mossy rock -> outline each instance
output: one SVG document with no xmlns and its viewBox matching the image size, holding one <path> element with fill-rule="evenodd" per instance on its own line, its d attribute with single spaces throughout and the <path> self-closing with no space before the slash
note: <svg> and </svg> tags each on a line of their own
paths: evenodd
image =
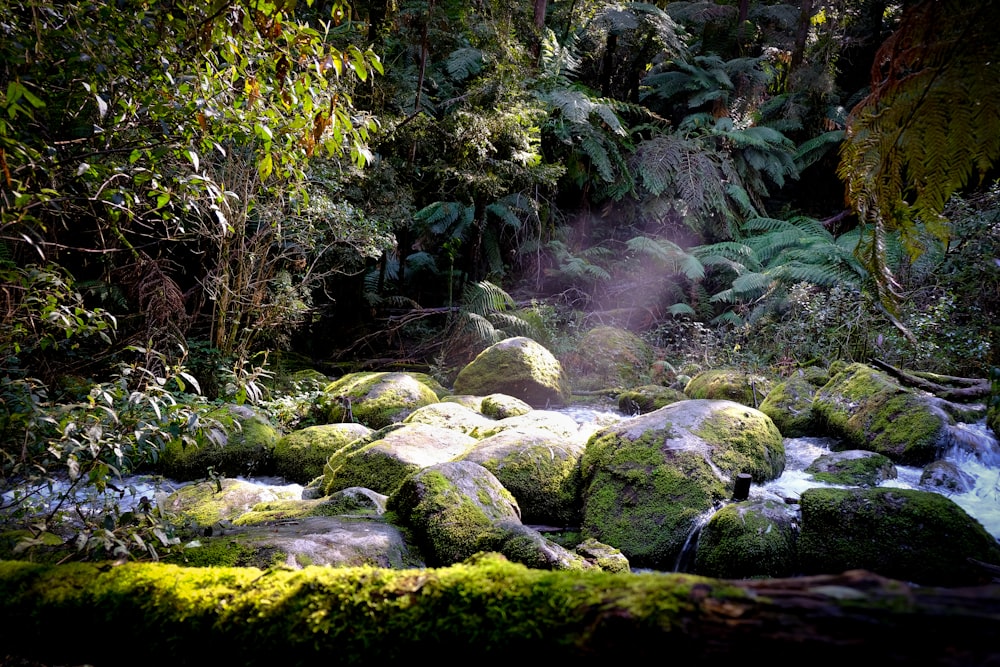
<svg viewBox="0 0 1000 667">
<path fill-rule="evenodd" d="M 482 413 L 481 409 L 483 397 L 466 394 L 453 394 L 441 397 L 441 402 L 452 402 L 457 403 L 476 412 Z"/>
<path fill-rule="evenodd" d="M 388 372 L 360 372 L 346 375 L 326 387 L 321 404 L 327 423 L 357 421 L 375 430 L 401 421 L 418 408 L 439 402 L 438 394 L 429 386 L 434 380 L 425 374 Z"/>
<path fill-rule="evenodd" d="M 276 443 L 273 454 L 275 473 L 291 482 L 305 484 L 323 474 L 324 467 L 331 455 L 352 442 L 370 435 L 373 431 L 364 425 L 355 423 L 338 423 L 313 426 L 298 430 L 280 438 Z"/>
<path fill-rule="evenodd" d="M 520 521 L 520 512 L 515 499 L 488 470 L 470 461 L 454 461 L 431 466 L 408 477 L 388 499 L 387 508 L 395 514 L 401 523 L 412 530 L 416 539 L 432 566 L 448 565 L 464 560 L 479 552 L 495 550 L 508 532 L 498 525 L 501 521 Z"/>
<path fill-rule="evenodd" d="M 762 412 L 730 401 L 686 400 L 621 422 L 595 434 L 587 445 L 581 463 L 584 537 L 591 537 L 620 549 L 633 566 L 672 570 L 690 533 L 698 524 L 700 517 L 733 493 L 733 480 L 738 473 L 748 473 L 758 483 L 776 478 L 784 469 L 783 439 L 771 420 Z"/>
<path fill-rule="evenodd" d="M 563 526 L 579 524 L 579 460 L 583 451 L 583 447 L 543 429 L 509 429 L 477 442 L 460 458 L 486 467 L 513 494 L 520 508 L 523 521 L 527 523 Z"/>
<path fill-rule="evenodd" d="M 180 523 L 188 525 L 198 530 L 211 527 L 220 522 L 231 523 L 260 503 L 299 499 L 299 493 L 293 488 L 261 485 L 237 479 L 224 479 L 217 482 L 212 480 L 185 485 L 158 502 L 159 507 L 164 511 L 175 516 Z"/>
<path fill-rule="evenodd" d="M 588 538 L 576 545 L 573 549 L 585 559 L 602 571 L 618 573 L 627 573 L 631 571 L 630 563 L 621 551 L 609 545 L 604 544 L 592 538 Z"/>
<path fill-rule="evenodd" d="M 975 478 L 957 466 L 954 462 L 942 459 L 928 464 L 922 471 L 919 483 L 923 487 L 935 490 L 946 495 L 954 493 L 965 493 L 972 490 L 975 486 Z"/>
<path fill-rule="evenodd" d="M 419 408 L 406 417 L 402 422 L 408 424 L 424 424 L 440 428 L 455 430 L 473 437 L 481 437 L 481 433 L 486 431 L 493 426 L 495 421 L 457 402 L 439 402 Z"/>
<path fill-rule="evenodd" d="M 987 415 L 987 423 L 999 439 L 1000 437 L 1000 395 L 998 395 L 993 398 L 997 403 L 988 410 Z"/>
<path fill-rule="evenodd" d="M 930 586 L 963 586 L 990 583 L 991 576 L 969 560 L 1000 564 L 1000 545 L 979 523 L 949 498 L 933 492 L 890 488 L 853 489 L 813 488 L 804 491 L 801 497 L 801 533 L 799 539 L 800 566 L 806 574 L 834 573 L 852 569 L 866 569 L 888 577 Z"/>
<path fill-rule="evenodd" d="M 495 393 L 483 397 L 480 404 L 479 411 L 485 416 L 497 420 L 524 415 L 534 409 L 527 403 L 518 398 L 504 394 Z"/>
<path fill-rule="evenodd" d="M 534 407 L 545 407 L 565 404 L 570 398 L 569 383 L 558 360 L 545 348 L 530 338 L 522 337 L 513 337 L 492 345 L 482 352 L 459 372 L 454 384 L 454 393 L 459 394 L 489 395 L 496 393 L 506 394 L 520 399 Z"/>
<path fill-rule="evenodd" d="M 809 473 L 818 481 L 839 485 L 865 487 L 877 486 L 884 481 L 897 478 L 897 470 L 892 461 L 883 455 L 863 450 L 847 450 L 823 455 L 819 457 L 804 470 Z"/>
<path fill-rule="evenodd" d="M 693 399 L 722 399 L 732 401 L 756 408 L 765 399 L 773 384 L 771 380 L 761 375 L 749 374 L 739 370 L 723 369 L 717 369 L 701 372 L 694 376 L 687 384 L 684 389 L 684 394 Z"/>
<path fill-rule="evenodd" d="M 599 568 L 577 552 L 571 551 L 548 539 L 538 531 L 515 520 L 501 520 L 498 524 L 500 536 L 494 549 L 511 561 L 519 563 L 538 570 L 563 570 L 580 571 Z"/>
<path fill-rule="evenodd" d="M 404 531 L 381 518 L 374 517 L 307 515 L 288 521 L 246 522 L 218 537 L 200 538 L 172 560 L 188 565 L 219 566 L 232 557 L 226 551 L 234 551 L 242 565 L 264 569 L 276 566 L 297 571 L 307 566 L 402 568 L 423 567 L 423 560 L 407 543 Z"/>
<path fill-rule="evenodd" d="M 562 361 L 574 387 L 585 390 L 632 387 L 647 382 L 654 357 L 652 347 L 631 331 L 611 326 L 599 326 L 585 333 L 575 347 L 575 351 L 563 356 Z"/>
<path fill-rule="evenodd" d="M 360 486 L 385 494 L 391 494 L 406 477 L 424 468 L 455 459 L 465 453 L 477 441 L 473 437 L 455 430 L 419 424 L 406 424 L 374 433 L 370 443 L 360 439 L 331 456 L 324 469 L 324 491 L 328 494 L 353 486 Z"/>
<path fill-rule="evenodd" d="M 767 499 L 762 499 L 728 504 L 713 514 L 702 530 L 698 539 L 694 570 L 697 574 L 730 579 L 792 576 L 797 570 L 797 557 L 796 544 L 799 520 L 797 512 L 784 503 Z"/>
<path fill-rule="evenodd" d="M 624 414 L 633 416 L 653 411 L 679 401 L 688 399 L 686 395 L 678 390 L 658 385 L 644 385 L 618 393 L 617 399 L 618 409 Z"/>
<path fill-rule="evenodd" d="M 481 432 L 480 436 L 484 438 L 493 436 L 506 430 L 517 429 L 540 429 L 548 431 L 559 437 L 576 442 L 585 442 L 586 438 L 582 432 L 578 423 L 569 415 L 554 411 L 537 409 L 524 414 L 497 420 L 489 427 Z"/>
<path fill-rule="evenodd" d="M 822 426 L 831 434 L 843 440 L 846 448 L 862 449 L 877 452 L 888 457 L 898 464 L 922 466 L 938 458 L 947 440 L 951 418 L 940 408 L 939 403 L 903 388 L 884 373 L 861 363 L 853 363 L 832 377 L 829 383 L 817 391 L 814 402 L 814 412 Z"/>
<path fill-rule="evenodd" d="M 209 475 L 209 467 L 218 475 L 233 476 L 269 475 L 273 473 L 273 452 L 279 437 L 275 428 L 265 419 L 246 407 L 233 405 L 221 408 L 206 416 L 216 420 L 225 428 L 225 432 L 213 432 L 213 437 L 193 444 L 176 440 L 168 444 L 157 463 L 153 466 L 154 470 L 174 480 L 187 481 L 204 478 Z"/>
<path fill-rule="evenodd" d="M 350 487 L 327 496 L 314 499 L 284 499 L 270 500 L 258 503 L 232 521 L 233 526 L 246 526 L 277 522 L 293 521 L 309 517 L 325 517 L 347 515 L 356 517 L 365 516 L 374 518 L 384 515 L 387 496 L 362 487 Z"/>
<path fill-rule="evenodd" d="M 817 387 L 804 377 L 796 375 L 774 386 L 760 405 L 759 409 L 770 417 L 784 437 L 794 438 L 806 436 L 816 432 L 815 418 L 813 412 L 813 402 Z"/>
</svg>

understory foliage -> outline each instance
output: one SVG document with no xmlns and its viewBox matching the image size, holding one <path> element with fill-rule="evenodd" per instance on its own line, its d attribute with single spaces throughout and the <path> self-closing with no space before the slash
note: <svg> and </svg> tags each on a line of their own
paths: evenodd
<svg viewBox="0 0 1000 667">
<path fill-rule="evenodd" d="M 46 540 L 81 488 L 114 493 L 127 473 L 154 462 L 168 442 L 199 446 L 233 424 L 212 421 L 212 405 L 252 405 L 287 430 L 309 423 L 322 378 L 296 385 L 286 364 L 325 371 L 356 363 L 427 368 L 446 381 L 485 346 L 511 335 L 528 335 L 564 353 L 592 326 L 611 323 L 645 334 L 676 377 L 721 363 L 774 368 L 876 358 L 898 365 L 981 377 L 997 352 L 997 193 L 990 181 L 1000 148 L 996 3 L 831 1 L 796 3 L 668 2 L 361 1 L 155 0 L 0 0 L 0 483 L 70 484 L 59 506 L 32 515 L 36 494 L 3 500 L 7 514 L 41 516 L 28 540 Z M 152 557 L 172 545 L 169 527 L 151 512 L 77 511 L 80 555 Z"/>
</svg>

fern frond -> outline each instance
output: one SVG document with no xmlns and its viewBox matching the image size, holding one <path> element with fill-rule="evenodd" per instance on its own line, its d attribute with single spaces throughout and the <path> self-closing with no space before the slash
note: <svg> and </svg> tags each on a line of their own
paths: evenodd
<svg viewBox="0 0 1000 667">
<path fill-rule="evenodd" d="M 449 76 L 457 81 L 462 81 L 480 72 L 483 64 L 483 52 L 478 49 L 470 47 L 464 47 L 455 50 L 449 54 L 445 61 L 445 66 Z"/>
</svg>

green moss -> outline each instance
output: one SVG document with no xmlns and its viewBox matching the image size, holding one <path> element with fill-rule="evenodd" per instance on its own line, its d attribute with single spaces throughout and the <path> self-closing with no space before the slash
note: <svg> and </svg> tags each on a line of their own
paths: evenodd
<svg viewBox="0 0 1000 667">
<path fill-rule="evenodd" d="M 570 387 L 560 363 L 549 351 L 533 340 L 523 337 L 516 337 L 504 340 L 486 349 L 460 371 L 455 381 L 455 393 L 462 394 L 487 395 L 498 393 L 516 397 L 533 406 L 562 405 L 570 399 Z"/>
<path fill-rule="evenodd" d="M 687 398 L 685 394 L 677 390 L 657 385 L 646 385 L 621 392 L 617 396 L 618 408 L 621 412 L 630 415 L 647 413 Z"/>
<path fill-rule="evenodd" d="M 701 455 L 696 452 L 664 450 L 663 446 L 671 431 L 667 430 L 649 430 L 634 441 L 622 442 L 615 433 L 592 439 L 584 453 L 583 466 L 585 476 L 583 534 L 620 549 L 634 566 L 671 569 L 698 517 L 726 495 L 724 485 Z"/>
<path fill-rule="evenodd" d="M 370 428 L 377 429 L 399 422 L 415 409 L 438 401 L 438 395 L 428 385 L 433 380 L 428 376 L 421 378 L 419 374 L 382 372 L 361 372 L 349 374 L 328 385 L 324 391 L 325 397 L 322 402 L 322 408 L 329 423 L 341 422 L 347 419 L 343 399 L 349 399 L 354 419 Z"/>
<path fill-rule="evenodd" d="M 912 465 L 923 465 L 936 458 L 948 417 L 934 409 L 919 396 L 902 388 L 882 373 L 865 365 L 852 364 L 836 375 L 817 394 L 813 409 L 826 428 L 845 440 L 850 447 L 878 452 L 887 456 L 896 462 Z"/>
<path fill-rule="evenodd" d="M 370 435 L 370 429 L 359 424 L 329 424 L 313 426 L 293 432 L 279 439 L 275 445 L 273 454 L 275 473 L 289 481 L 304 484 L 323 474 L 326 463 L 333 454 L 360 438 Z"/>
<path fill-rule="evenodd" d="M 699 536 L 694 570 L 700 574 L 725 578 L 778 577 L 790 576 L 795 572 L 797 565 L 796 541 L 797 535 L 794 522 L 784 505 L 773 501 L 728 504 L 714 514 Z"/>
<path fill-rule="evenodd" d="M 164 558 L 164 562 L 191 567 L 245 567 L 276 558 L 273 553 L 262 554 L 260 549 L 244 544 L 237 538 L 217 538 L 200 540 L 196 546 L 187 547 L 182 550 L 172 552 Z"/>
<path fill-rule="evenodd" d="M 775 386 L 760 405 L 759 409 L 770 417 L 784 437 L 801 437 L 813 433 L 817 430 L 814 423 L 813 404 L 816 387 L 803 377 L 796 376 Z"/>
<path fill-rule="evenodd" d="M 142 655 L 153 664 L 173 664 L 197 658 L 199 647 L 209 646 L 233 665 L 311 666 L 335 656 L 338 664 L 384 664 L 401 661 L 481 659 L 565 661 L 620 657 L 623 645 L 642 658 L 658 655 L 676 639 L 675 631 L 703 605 L 734 610 L 752 601 L 748 594 L 724 582 L 683 575 L 625 575 L 600 572 L 556 572 L 532 570 L 492 556 L 438 570 L 386 570 L 369 567 L 341 568 L 310 567 L 300 571 L 235 568 L 183 568 L 166 564 L 127 565 L 113 568 L 64 566 L 48 568 L 21 563 L 0 563 L 0 617 L 4 619 L 5 652 L 44 659 L 47 664 L 124 664 Z M 111 633 L 115 638 L 114 651 L 109 654 L 106 643 L 93 640 Z M 60 627 L 60 641 L 52 641 L 52 627 Z"/>
<path fill-rule="evenodd" d="M 740 473 L 750 474 L 754 482 L 759 483 L 777 478 L 783 472 L 785 464 L 785 453 L 782 435 L 769 417 L 757 411 L 751 411 L 741 406 L 733 406 L 714 410 L 693 433 L 714 446 L 710 455 L 713 462 L 723 473 L 731 478 Z"/>
<path fill-rule="evenodd" d="M 273 473 L 273 450 L 278 438 L 277 432 L 271 424 L 256 415 L 245 417 L 234 415 L 230 408 L 222 408 L 209 415 L 224 425 L 228 435 L 224 444 L 203 440 L 194 445 L 177 440 L 168 444 L 155 468 L 157 472 L 176 480 L 185 481 L 207 477 L 209 466 L 219 475 L 233 476 L 266 475 Z"/>
<path fill-rule="evenodd" d="M 702 372 L 693 377 L 684 388 L 684 394 L 693 399 L 721 399 L 734 401 L 748 406 L 757 407 L 769 392 L 772 382 L 766 378 L 756 375 L 749 375 L 741 371 L 725 369 L 716 369 Z"/>
<path fill-rule="evenodd" d="M 859 456 L 852 458 L 844 458 L 826 455 L 820 457 L 807 467 L 805 471 L 813 475 L 814 479 L 826 483 L 842 485 L 867 487 L 876 486 L 882 481 L 895 478 L 897 474 L 894 465 L 891 460 L 884 456 L 873 452 L 866 452 L 867 456 Z"/>
<path fill-rule="evenodd" d="M 937 493 L 889 488 L 855 489 L 812 488 L 801 495 L 802 525 L 799 546 L 802 567 L 806 573 L 838 572 L 849 569 L 863 568 L 890 577 L 931 585 L 971 585 L 989 578 L 968 559 L 991 563 L 1000 562 L 1000 545 L 982 526 L 951 500 Z"/>
</svg>

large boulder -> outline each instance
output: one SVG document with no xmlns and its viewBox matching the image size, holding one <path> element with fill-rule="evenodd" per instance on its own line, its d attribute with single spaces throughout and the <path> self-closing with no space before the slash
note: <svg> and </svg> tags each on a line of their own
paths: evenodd
<svg viewBox="0 0 1000 667">
<path fill-rule="evenodd" d="M 157 506 L 175 517 L 176 523 L 187 526 L 199 532 L 220 523 L 226 524 L 230 523 L 262 502 L 271 502 L 281 500 L 298 500 L 302 493 L 294 487 L 261 485 L 238 479 L 223 479 L 216 481 L 208 481 L 185 485 L 166 496 L 157 499 Z"/>
<path fill-rule="evenodd" d="M 487 395 L 497 393 L 507 394 L 523 400 L 535 408 L 564 404 L 570 396 L 569 383 L 558 360 L 544 347 L 530 338 L 522 337 L 513 337 L 492 345 L 482 352 L 459 372 L 454 384 L 454 393 L 461 394 Z"/>
<path fill-rule="evenodd" d="M 798 512 L 785 503 L 770 499 L 761 499 L 728 504 L 714 514 L 702 530 L 698 539 L 694 571 L 701 575 L 731 579 L 759 577 L 788 577 L 797 572 Z"/>
<path fill-rule="evenodd" d="M 579 520 L 579 463 L 584 447 L 544 429 L 530 428 L 504 430 L 475 444 L 462 456 L 462 460 L 478 463 L 491 472 L 517 500 L 524 523 L 560 526 L 576 525 Z"/>
<path fill-rule="evenodd" d="M 813 409 L 813 402 L 817 387 L 803 375 L 796 374 L 773 387 L 764 400 L 760 404 L 759 409 L 770 417 L 783 435 L 789 438 L 808 436 L 816 431 Z"/>
<path fill-rule="evenodd" d="M 196 443 L 185 442 L 178 438 L 167 445 L 154 469 L 165 476 L 178 481 L 187 481 L 205 478 L 213 474 L 229 476 L 271 475 L 273 463 L 272 455 L 279 436 L 275 428 L 265 419 L 246 406 L 228 405 L 215 410 L 206 416 L 217 422 L 221 428 L 210 430 L 210 437 L 201 439 Z"/>
<path fill-rule="evenodd" d="M 579 424 L 569 415 L 555 411 L 538 409 L 520 415 L 499 419 L 479 433 L 480 437 L 490 437 L 506 430 L 517 429 L 540 429 L 549 431 L 559 437 L 584 444 L 589 436 L 582 431 Z"/>
<path fill-rule="evenodd" d="M 574 351 L 563 356 L 562 361 L 574 387 L 586 390 L 633 387 L 639 384 L 649 375 L 654 356 L 650 345 L 630 331 L 612 326 L 601 326 L 590 330 L 582 336 Z"/>
<path fill-rule="evenodd" d="M 352 442 L 370 436 L 373 430 L 359 423 L 338 423 L 312 426 L 294 431 L 280 438 L 275 445 L 273 455 L 275 473 L 292 482 L 305 484 L 323 474 L 324 467 L 331 455 Z"/>
<path fill-rule="evenodd" d="M 948 440 L 949 426 L 953 420 L 940 406 L 939 402 L 905 389 L 885 374 L 864 364 L 854 363 L 833 376 L 828 384 L 817 391 L 814 403 L 814 411 L 823 426 L 833 435 L 842 439 L 846 447 L 878 452 L 900 464 L 921 466 L 938 458 Z"/>
<path fill-rule="evenodd" d="M 389 498 L 387 506 L 411 531 L 430 563 L 439 566 L 453 564 L 483 551 L 497 551 L 511 560 L 539 569 L 589 569 L 593 567 L 588 561 L 547 539 L 535 530 L 521 523 L 519 508 L 514 498 L 492 473 L 472 461 L 455 461 L 429 467 L 409 477 Z"/>
<path fill-rule="evenodd" d="M 758 483 L 777 478 L 783 470 L 785 457 L 782 437 L 768 416 L 759 411 L 729 400 L 687 400 L 623 421 L 595 434 L 587 445 L 582 461 L 583 534 L 620 549 L 634 566 L 671 570 L 688 538 L 705 514 L 713 510 L 717 503 L 732 495 L 735 475 L 746 472 Z"/>
<path fill-rule="evenodd" d="M 1000 564 L 1000 545 L 979 523 L 949 498 L 933 492 L 890 488 L 850 489 L 814 488 L 804 491 L 801 497 L 801 532 L 798 543 L 801 568 L 805 574 L 836 573 L 851 569 L 866 569 L 888 577 L 926 585 L 949 586 L 975 585 L 989 582 L 990 575 L 969 560 Z"/>
<path fill-rule="evenodd" d="M 438 402 L 439 398 L 432 386 L 437 386 L 430 377 L 422 374 L 393 372 L 360 372 L 346 375 L 326 387 L 322 403 L 325 420 L 332 423 L 356 421 L 376 430 L 400 421 L 420 407 Z"/>
<path fill-rule="evenodd" d="M 432 567 L 459 562 L 481 551 L 494 550 L 503 534 L 497 523 L 506 520 L 520 521 L 520 511 L 515 499 L 488 470 L 470 461 L 457 461 L 430 466 L 407 478 L 388 499 L 387 508 L 395 513 L 401 522 L 410 528 Z"/>
<path fill-rule="evenodd" d="M 477 441 L 473 437 L 456 430 L 415 423 L 389 428 L 373 433 L 371 441 L 358 440 L 331 456 L 324 469 L 323 491 L 328 494 L 350 487 L 359 486 L 371 489 L 380 493 L 389 494 L 408 476 L 424 468 L 455 459 L 466 452 Z"/>
<path fill-rule="evenodd" d="M 458 402 L 449 401 L 432 404 L 419 408 L 406 417 L 402 422 L 409 424 L 424 424 L 440 428 L 448 428 L 475 437 L 481 437 L 481 433 L 492 427 L 495 422 L 482 414 Z"/>
</svg>

